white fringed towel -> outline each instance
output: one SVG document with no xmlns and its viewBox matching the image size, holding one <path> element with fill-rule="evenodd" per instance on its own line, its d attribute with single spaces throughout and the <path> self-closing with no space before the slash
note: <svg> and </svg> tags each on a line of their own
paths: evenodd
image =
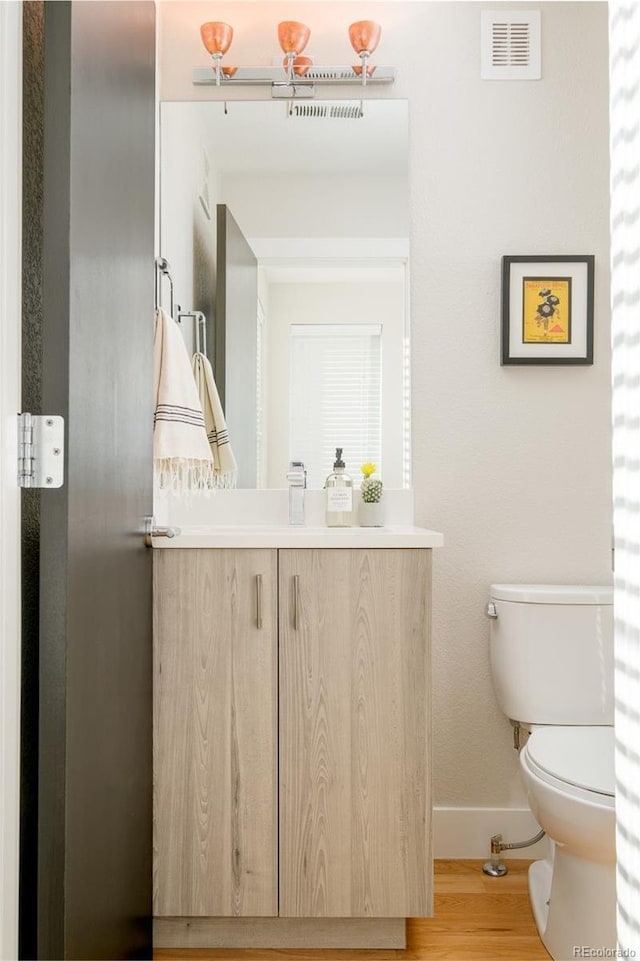
<svg viewBox="0 0 640 961">
<path fill-rule="evenodd" d="M 154 472 L 160 488 L 181 491 L 189 491 L 210 488 L 213 481 L 213 457 L 207 438 L 202 407 L 190 365 L 189 356 L 179 326 L 164 310 L 160 309 L 156 316 L 154 347 L 155 404 L 154 419 Z"/>
<path fill-rule="evenodd" d="M 237 465 L 229 439 L 226 423 L 211 365 L 207 357 L 201 353 L 195 353 L 192 363 L 193 374 L 203 411 L 207 437 L 213 458 L 213 486 L 220 488 L 234 488 L 237 483 Z"/>
</svg>

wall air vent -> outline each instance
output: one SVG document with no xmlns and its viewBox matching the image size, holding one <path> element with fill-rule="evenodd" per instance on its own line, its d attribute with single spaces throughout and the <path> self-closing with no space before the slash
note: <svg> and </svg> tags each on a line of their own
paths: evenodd
<svg viewBox="0 0 640 961">
<path fill-rule="evenodd" d="M 539 11 L 482 11 L 481 16 L 481 78 L 488 80 L 535 80 L 541 78 L 541 16 Z"/>
<path fill-rule="evenodd" d="M 346 101 L 334 103 L 292 103 L 287 109 L 288 117 L 293 118 L 324 119 L 328 120 L 335 119 L 361 119 L 363 115 L 362 108 L 359 102 L 355 103 Z"/>
</svg>

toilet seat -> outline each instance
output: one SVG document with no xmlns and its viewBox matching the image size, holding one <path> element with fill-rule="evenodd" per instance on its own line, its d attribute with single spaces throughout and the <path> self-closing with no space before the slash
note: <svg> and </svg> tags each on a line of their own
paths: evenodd
<svg viewBox="0 0 640 961">
<path fill-rule="evenodd" d="M 602 726 L 595 727 L 587 726 L 576 727 L 550 726 L 533 731 L 524 749 L 529 765 L 543 780 L 578 796 L 590 796 L 601 803 L 612 804 L 615 796 L 614 746 L 614 731 L 612 727 Z"/>
</svg>

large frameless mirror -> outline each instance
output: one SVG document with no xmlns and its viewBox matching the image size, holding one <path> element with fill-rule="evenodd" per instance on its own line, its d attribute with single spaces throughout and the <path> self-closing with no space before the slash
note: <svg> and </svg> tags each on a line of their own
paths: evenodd
<svg viewBox="0 0 640 961">
<path fill-rule="evenodd" d="M 388 99 L 347 102 L 164 102 L 161 107 L 161 187 L 160 252 L 170 262 L 187 348 L 205 350 L 212 363 L 237 463 L 239 488 L 282 488 L 290 460 L 304 461 L 310 487 L 320 488 L 331 471 L 336 447 L 343 447 L 347 470 L 357 476 L 361 463 L 373 460 L 389 489 L 410 486 L 410 432 L 408 278 L 408 102 Z"/>
</svg>

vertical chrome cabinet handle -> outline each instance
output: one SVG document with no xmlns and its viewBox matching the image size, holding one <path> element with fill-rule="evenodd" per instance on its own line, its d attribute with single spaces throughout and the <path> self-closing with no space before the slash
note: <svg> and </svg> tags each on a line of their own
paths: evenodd
<svg viewBox="0 0 640 961">
<path fill-rule="evenodd" d="M 258 629 L 262 629 L 263 625 L 262 604 L 262 574 L 256 574 L 256 624 Z"/>
<path fill-rule="evenodd" d="M 293 575 L 294 600 L 293 623 L 295 631 L 299 626 L 299 575 Z"/>
</svg>

